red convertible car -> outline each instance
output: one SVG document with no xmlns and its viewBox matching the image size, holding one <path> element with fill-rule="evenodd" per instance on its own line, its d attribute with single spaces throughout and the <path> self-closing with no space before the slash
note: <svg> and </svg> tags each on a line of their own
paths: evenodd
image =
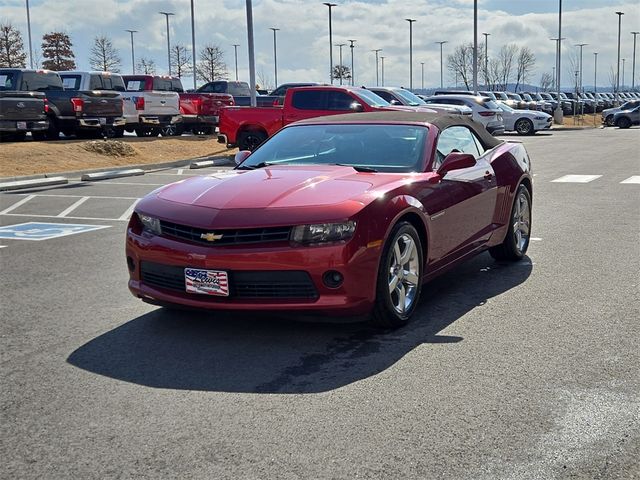
<svg viewBox="0 0 640 480">
<path fill-rule="evenodd" d="M 221 174 L 197 177 L 164 186 L 140 200 L 128 226 L 126 248 L 130 291 L 139 298 L 153 304 L 207 309 L 301 311 L 341 315 L 369 314 L 376 325 L 393 328 L 405 324 L 416 310 L 423 283 L 463 260 L 487 250 L 497 259 L 518 261 L 525 255 L 529 243 L 532 199 L 532 181 L 529 155 L 520 143 L 501 142 L 490 135 L 482 126 L 461 116 L 402 112 L 378 112 L 321 117 L 288 125 L 252 153 L 243 151 L 236 154 L 237 169 Z"/>
</svg>

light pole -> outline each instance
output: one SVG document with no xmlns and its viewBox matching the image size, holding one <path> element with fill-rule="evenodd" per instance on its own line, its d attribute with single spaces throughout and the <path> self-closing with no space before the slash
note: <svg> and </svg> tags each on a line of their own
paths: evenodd
<svg viewBox="0 0 640 480">
<path fill-rule="evenodd" d="M 625 87 L 625 58 L 622 58 L 622 88 L 624 91 Z"/>
<path fill-rule="evenodd" d="M 347 44 L 342 43 L 334 45 L 339 47 L 339 65 L 340 81 L 340 85 L 344 84 L 343 83 L 343 74 L 344 72 L 342 64 L 342 48 Z"/>
<path fill-rule="evenodd" d="M 555 111 L 554 112 L 554 120 L 556 124 L 563 124 L 563 115 L 562 104 L 560 95 L 561 85 L 561 52 L 562 30 L 562 0 L 559 0 L 558 32 L 557 42 L 556 69 L 556 90 L 558 103 Z"/>
<path fill-rule="evenodd" d="M 256 95 L 257 93 L 255 87 L 256 83 L 255 66 L 254 36 L 253 27 L 252 0 L 246 0 L 247 33 L 248 37 L 249 74 L 250 78 L 249 80 L 251 85 L 250 92 L 250 106 L 255 107 L 257 103 Z"/>
<path fill-rule="evenodd" d="M 579 92 L 582 92 L 583 80 L 583 47 L 587 45 L 589 45 L 585 43 L 582 43 L 574 45 L 580 48 L 579 65 Z"/>
<path fill-rule="evenodd" d="M 425 63 L 423 62 L 421 62 L 421 90 L 424 90 L 424 67 Z"/>
<path fill-rule="evenodd" d="M 385 57 L 383 56 L 380 57 L 381 61 L 381 77 L 382 85 L 384 88 L 384 61 Z"/>
<path fill-rule="evenodd" d="M 448 43 L 448 41 L 437 41 L 439 42 L 435 42 L 435 43 L 440 45 L 440 87 L 443 88 L 443 44 Z"/>
<path fill-rule="evenodd" d="M 170 77 L 171 75 L 171 68 L 170 47 L 170 37 L 169 20 L 169 16 L 173 16 L 175 14 L 171 12 L 159 12 L 160 14 L 165 15 L 166 19 L 166 25 L 167 43 L 168 65 L 168 73 Z"/>
<path fill-rule="evenodd" d="M 598 100 L 597 95 L 597 58 L 598 52 L 594 52 L 594 97 L 596 97 L 596 101 Z M 594 110 L 594 128 L 596 125 L 596 110 Z"/>
<path fill-rule="evenodd" d="M 233 44 L 234 49 L 235 67 L 235 78 L 237 82 L 238 80 L 238 50 L 237 50 L 240 45 L 238 44 Z"/>
<path fill-rule="evenodd" d="M 488 74 L 488 37 L 492 34 L 488 33 L 482 33 L 483 36 L 484 34 L 485 40 L 485 63 L 484 67 L 485 77 L 485 88 L 489 88 L 488 83 L 489 85 Z"/>
<path fill-rule="evenodd" d="M 274 88 L 277 88 L 278 84 L 277 67 L 277 53 L 276 32 L 281 29 L 277 28 L 271 27 L 270 28 L 273 32 L 273 39 L 274 61 Z"/>
<path fill-rule="evenodd" d="M 326 2 L 322 3 L 329 8 L 329 17 L 328 15 L 329 23 L 329 38 L 330 56 L 329 54 L 330 60 L 330 81 L 332 85 L 334 78 L 333 71 L 333 66 L 332 49 L 333 45 L 332 40 L 332 7 L 338 6 L 337 4 Z"/>
<path fill-rule="evenodd" d="M 554 89 L 555 89 L 556 78 L 555 73 L 556 68 L 554 65 L 552 68 L 553 85 Z"/>
<path fill-rule="evenodd" d="M 635 75 L 636 53 L 636 37 L 640 32 L 636 31 L 631 32 L 634 38 L 633 43 L 633 49 L 632 70 L 632 90 L 635 90 Z"/>
<path fill-rule="evenodd" d="M 477 73 L 478 47 L 478 39 L 477 35 L 478 31 L 478 22 L 477 18 L 478 10 L 478 1 L 474 0 L 474 39 L 473 62 L 473 82 L 474 94 L 477 95 L 478 91 L 478 77 Z"/>
<path fill-rule="evenodd" d="M 616 12 L 618 16 L 618 34 L 617 57 L 617 69 L 616 88 L 615 101 L 617 106 L 619 103 L 619 99 L 620 77 L 620 52 L 621 30 L 621 18 L 624 13 L 620 11 Z"/>
<path fill-rule="evenodd" d="M 383 50 L 381 49 L 370 50 L 375 53 L 376 59 L 376 86 L 379 86 L 379 62 L 378 64 L 379 56 L 379 52 Z"/>
<path fill-rule="evenodd" d="M 138 32 L 135 30 L 124 30 L 130 33 L 131 41 L 131 54 L 132 70 L 132 74 L 136 75 L 135 74 L 135 67 L 134 46 L 134 38 L 133 34 Z"/>
<path fill-rule="evenodd" d="M 31 33 L 30 15 L 29 0 L 26 0 L 27 25 L 28 29 L 29 54 L 30 62 L 30 68 L 32 69 L 34 68 L 33 61 L 32 38 Z"/>
<path fill-rule="evenodd" d="M 412 59 L 412 24 L 417 21 L 414 19 L 406 18 L 408 19 L 404 19 L 409 22 L 410 29 L 409 50 L 410 60 L 409 58 L 410 68 L 410 83 L 409 83 L 411 92 L 413 89 L 413 85 L 412 64 L 413 64 Z"/>
<path fill-rule="evenodd" d="M 353 87 L 355 78 L 354 69 L 354 43 L 357 41 L 352 39 L 353 40 L 347 40 L 350 42 L 351 60 L 351 84 Z"/>
<path fill-rule="evenodd" d="M 190 4 L 191 14 L 191 22 L 192 44 L 192 63 L 193 79 L 193 83 L 194 91 L 197 87 L 197 79 L 196 58 L 195 35 L 195 25 L 194 4 L 194 0 L 191 0 Z"/>
</svg>

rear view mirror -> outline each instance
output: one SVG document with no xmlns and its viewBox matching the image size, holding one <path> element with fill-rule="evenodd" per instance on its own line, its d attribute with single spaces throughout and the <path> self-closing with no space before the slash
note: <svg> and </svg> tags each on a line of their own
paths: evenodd
<svg viewBox="0 0 640 480">
<path fill-rule="evenodd" d="M 362 112 L 364 108 L 361 103 L 356 102 L 352 102 L 350 105 L 350 110 L 356 112 Z"/>
<path fill-rule="evenodd" d="M 476 160 L 474 156 L 470 154 L 459 152 L 450 152 L 444 159 L 442 163 L 437 172 L 441 177 L 445 176 L 447 172 L 472 167 L 476 165 Z"/>
<path fill-rule="evenodd" d="M 252 152 L 247 150 L 243 150 L 236 153 L 234 159 L 235 164 L 238 165 L 242 163 L 251 153 Z"/>
</svg>

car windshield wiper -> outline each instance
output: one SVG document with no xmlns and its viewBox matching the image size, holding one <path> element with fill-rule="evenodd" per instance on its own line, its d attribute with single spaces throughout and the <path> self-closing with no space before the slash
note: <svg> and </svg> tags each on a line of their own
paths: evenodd
<svg viewBox="0 0 640 480">
<path fill-rule="evenodd" d="M 273 165 L 275 165 L 275 163 L 264 162 L 260 162 L 260 163 L 253 165 L 240 165 L 236 167 L 236 169 L 245 170 L 251 170 L 265 167 Z"/>
<path fill-rule="evenodd" d="M 335 165 L 342 166 L 351 167 L 357 171 L 358 172 L 363 172 L 376 173 L 379 171 L 371 167 L 362 166 L 349 164 L 336 163 Z"/>
</svg>

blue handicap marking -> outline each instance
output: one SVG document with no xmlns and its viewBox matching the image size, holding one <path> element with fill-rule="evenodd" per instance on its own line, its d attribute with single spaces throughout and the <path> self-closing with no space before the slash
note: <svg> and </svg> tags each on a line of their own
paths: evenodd
<svg viewBox="0 0 640 480">
<path fill-rule="evenodd" d="M 110 227 L 101 225 L 70 224 L 54 223 L 46 223 L 28 222 L 25 223 L 0 227 L 0 238 L 11 239 L 39 241 L 96 230 Z"/>
</svg>

